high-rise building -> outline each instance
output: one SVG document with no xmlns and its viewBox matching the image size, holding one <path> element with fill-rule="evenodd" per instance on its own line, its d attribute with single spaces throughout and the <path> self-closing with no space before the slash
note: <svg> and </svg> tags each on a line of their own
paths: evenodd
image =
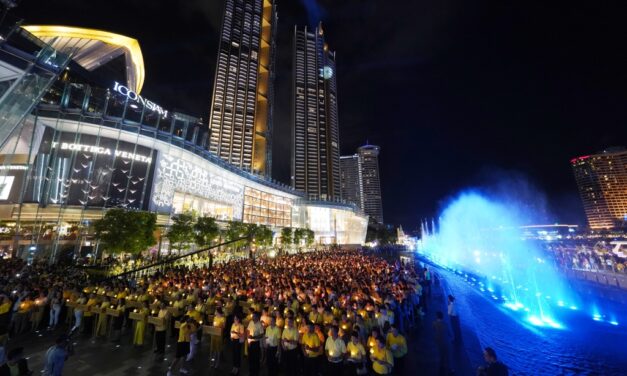
<svg viewBox="0 0 627 376">
<path fill-rule="evenodd" d="M 620 227 L 627 225 L 627 151 L 623 148 L 610 148 L 600 153 L 573 158 L 571 163 L 590 229 L 598 229 Z"/>
<path fill-rule="evenodd" d="M 383 223 L 383 216 L 381 192 L 379 168 L 378 161 L 378 157 L 380 150 L 379 146 L 371 145 L 365 145 L 358 148 L 357 154 L 359 155 L 362 167 L 363 205 L 362 210 L 378 223 Z"/>
<path fill-rule="evenodd" d="M 334 199 L 340 197 L 340 171 L 337 90 L 335 71 L 336 56 L 325 42 L 323 29 L 320 25 L 313 30 L 295 27 L 293 46 L 293 114 L 294 140 L 292 162 L 292 186 L 298 190 L 306 192 L 308 197 L 314 199 Z"/>
<path fill-rule="evenodd" d="M 378 158 L 380 147 L 373 145 L 364 145 L 358 149 L 356 154 L 349 156 L 343 156 L 340 158 L 341 164 L 341 185 L 342 199 L 356 204 L 373 220 L 378 223 L 383 223 L 383 217 Z"/>
<path fill-rule="evenodd" d="M 353 155 L 345 156 L 340 156 L 340 175 L 341 197 L 343 200 L 354 203 L 360 208 L 363 208 L 364 204 L 363 197 L 362 172 L 362 166 L 360 157 L 357 153 Z"/>
<path fill-rule="evenodd" d="M 226 0 L 219 46 L 209 124 L 211 133 L 210 140 L 210 150 L 220 158 L 239 168 L 268 176 L 271 170 L 271 146 L 273 103 L 274 61 L 277 15 L 274 0 Z"/>
</svg>

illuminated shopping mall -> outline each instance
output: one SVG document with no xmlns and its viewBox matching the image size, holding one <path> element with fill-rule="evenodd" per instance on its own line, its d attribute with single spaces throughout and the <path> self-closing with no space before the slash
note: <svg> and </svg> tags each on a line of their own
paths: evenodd
<svg viewBox="0 0 627 376">
<path fill-rule="evenodd" d="M 337 202 L 307 201 L 302 193 L 282 184 L 229 165 L 209 151 L 209 127 L 198 118 L 167 110 L 167 104 L 153 102 L 140 94 L 146 74 L 139 43 L 132 38 L 101 31 L 58 26 L 14 26 L 1 32 L 7 37 L 0 50 L 0 140 L 2 144 L 0 151 L 0 246 L 3 252 L 17 251 L 18 255 L 27 250 L 44 254 L 63 248 L 88 253 L 94 245 L 90 227 L 108 208 L 119 207 L 157 212 L 159 225 L 167 226 L 172 215 L 190 210 L 222 220 L 237 220 L 271 226 L 275 232 L 284 227 L 309 228 L 315 232 L 316 241 L 323 244 L 362 244 L 365 239 L 367 217 L 353 205 Z"/>
</svg>

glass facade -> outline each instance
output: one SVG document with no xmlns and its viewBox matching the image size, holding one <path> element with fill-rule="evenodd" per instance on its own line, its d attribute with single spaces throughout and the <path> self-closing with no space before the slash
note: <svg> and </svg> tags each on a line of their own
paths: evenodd
<svg viewBox="0 0 627 376">
<path fill-rule="evenodd" d="M 294 200 L 284 196 L 280 196 L 255 189 L 246 187 L 244 195 L 244 222 L 260 224 L 275 227 L 291 227 L 292 215 L 291 212 Z"/>
<path fill-rule="evenodd" d="M 351 210 L 344 206 L 336 206 L 321 204 L 317 204 L 313 202 L 305 205 L 303 213 L 305 217 L 303 223 L 305 227 L 314 231 L 316 242 L 322 244 L 361 244 L 365 241 L 368 217 L 355 210 Z"/>
</svg>

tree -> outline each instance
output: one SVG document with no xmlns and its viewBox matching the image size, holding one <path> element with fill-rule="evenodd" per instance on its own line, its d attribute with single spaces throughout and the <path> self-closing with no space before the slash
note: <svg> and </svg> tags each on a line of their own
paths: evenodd
<svg viewBox="0 0 627 376">
<path fill-rule="evenodd" d="M 305 240 L 307 247 L 311 247 L 311 245 L 313 245 L 315 239 L 315 235 L 314 231 L 310 230 L 311 229 L 306 229 L 305 238 Z"/>
<path fill-rule="evenodd" d="M 216 237 L 220 234 L 220 230 L 218 225 L 213 217 L 202 216 L 198 218 L 196 222 L 193 226 L 193 229 L 195 233 L 195 241 L 198 246 L 203 248 L 211 245 Z"/>
<path fill-rule="evenodd" d="M 300 248 L 303 239 L 305 238 L 306 234 L 306 229 L 301 228 L 297 228 L 293 230 L 293 243 L 297 246 L 295 247 Z"/>
<path fill-rule="evenodd" d="M 250 227 L 247 227 L 244 223 L 237 221 L 229 221 L 226 228 L 224 232 L 224 236 L 227 241 L 234 241 L 241 238 L 249 236 Z M 244 245 L 248 242 L 244 239 L 241 240 L 235 242 L 231 245 L 237 249 L 238 249 Z"/>
<path fill-rule="evenodd" d="M 111 253 L 119 253 L 126 252 L 137 254 L 156 244 L 156 240 L 154 234 L 156 227 L 156 215 L 153 213 L 138 211 L 129 211 L 117 208 L 113 208 L 108 210 L 102 219 L 95 221 L 94 226 L 95 237 L 99 240 L 104 248 Z"/>
<path fill-rule="evenodd" d="M 194 238 L 194 219 L 192 213 L 182 213 L 172 217 L 172 223 L 166 235 L 170 243 L 170 249 L 174 245 L 176 249 L 180 251 L 185 248 L 187 244 Z"/>
<path fill-rule="evenodd" d="M 288 227 L 286 227 L 281 230 L 281 244 L 284 246 L 289 246 L 293 243 L 292 228 Z"/>
<path fill-rule="evenodd" d="M 264 225 L 256 226 L 255 232 L 253 236 L 255 243 L 260 246 L 268 246 L 272 245 L 273 239 L 273 234 L 272 230 L 268 227 Z"/>
</svg>

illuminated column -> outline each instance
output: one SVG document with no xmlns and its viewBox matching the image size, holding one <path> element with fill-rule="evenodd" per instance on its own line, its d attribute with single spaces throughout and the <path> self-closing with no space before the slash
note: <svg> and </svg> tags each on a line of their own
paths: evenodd
<svg viewBox="0 0 627 376">
<path fill-rule="evenodd" d="M 269 176 L 271 171 L 271 146 L 273 103 L 274 64 L 276 24 L 277 17 L 275 4 L 270 0 L 246 0 L 242 1 L 228 0 L 226 2 L 217 61 L 209 125 L 211 130 L 210 143 L 210 150 L 222 159 L 242 169 Z"/>
</svg>

